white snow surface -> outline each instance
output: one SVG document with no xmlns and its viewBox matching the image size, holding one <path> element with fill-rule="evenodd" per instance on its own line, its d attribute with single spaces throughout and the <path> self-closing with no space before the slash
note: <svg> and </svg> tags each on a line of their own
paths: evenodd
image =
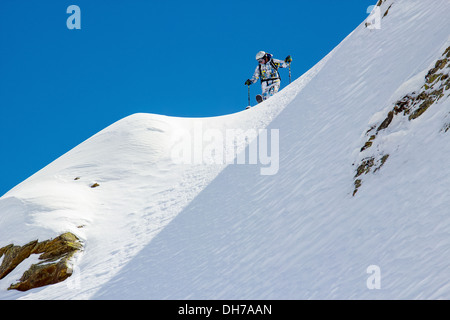
<svg viewBox="0 0 450 320">
<path fill-rule="evenodd" d="M 209 118 L 180 118 L 149 114 L 134 114 L 111 125 L 62 156 L 11 190 L 0 198 L 0 248 L 9 244 L 23 245 L 35 239 L 46 240 L 70 230 L 83 241 L 84 249 L 73 261 L 74 274 L 65 282 L 24 292 L 5 289 L 21 275 L 17 272 L 0 281 L 0 299 L 450 299 L 450 133 L 441 129 L 450 121 L 450 100 L 448 94 L 417 119 L 400 121 L 380 137 L 376 145 L 391 156 L 376 174 L 365 175 L 363 184 L 353 198 L 355 167 L 362 156 L 360 149 L 367 139 L 365 133 L 372 124 L 381 122 L 395 102 L 409 92 L 419 90 L 425 75 L 450 44 L 450 2 L 446 0 L 393 0 L 383 3 L 382 13 L 393 3 L 379 30 L 365 28 L 364 22 L 318 64 L 275 96 L 252 109 L 225 116 Z M 171 156 L 182 131 L 194 136 L 199 127 L 203 130 L 254 129 L 279 129 L 279 170 L 273 175 L 261 175 L 262 164 L 176 164 Z M 379 266 L 381 289 L 369 289 L 367 267 Z M 244 142 L 237 145 L 238 152 L 246 152 Z"/>
</svg>

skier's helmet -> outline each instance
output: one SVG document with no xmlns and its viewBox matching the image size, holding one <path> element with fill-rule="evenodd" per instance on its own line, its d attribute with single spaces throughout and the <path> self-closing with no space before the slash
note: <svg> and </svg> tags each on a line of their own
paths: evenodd
<svg viewBox="0 0 450 320">
<path fill-rule="evenodd" d="M 262 51 L 259 51 L 256 55 L 256 60 L 258 60 L 262 59 L 266 56 L 266 52 Z"/>
</svg>

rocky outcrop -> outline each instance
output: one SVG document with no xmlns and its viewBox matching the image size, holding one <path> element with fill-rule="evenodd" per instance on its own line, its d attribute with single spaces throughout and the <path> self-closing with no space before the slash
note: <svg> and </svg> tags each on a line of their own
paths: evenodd
<svg viewBox="0 0 450 320">
<path fill-rule="evenodd" d="M 395 103 L 393 108 L 387 114 L 384 120 L 377 125 L 373 125 L 367 131 L 365 135 L 369 137 L 360 149 L 360 153 L 366 154 L 368 149 L 371 148 L 379 134 L 389 127 L 396 116 L 402 116 L 407 117 L 409 121 L 413 121 L 425 113 L 430 107 L 438 102 L 445 96 L 450 96 L 449 89 L 450 91 L 450 47 L 448 47 L 439 59 L 435 62 L 434 67 L 429 70 L 425 76 L 424 83 L 417 92 L 412 92 L 404 96 Z M 354 187 L 353 196 L 357 193 L 358 189 L 362 184 L 362 175 L 378 171 L 384 164 L 390 155 L 385 153 L 381 150 L 377 150 L 377 156 L 363 156 L 356 167 L 356 173 L 354 177 Z M 447 132 L 450 128 L 450 124 L 446 123 L 441 131 Z"/>
<path fill-rule="evenodd" d="M 442 129 L 441 131 L 446 132 L 448 132 L 450 129 L 450 123 L 446 123 Z"/>
<path fill-rule="evenodd" d="M 381 17 L 381 11 L 378 11 L 379 16 L 380 20 L 384 18 L 388 15 L 389 11 L 391 8 L 393 4 L 393 1 L 387 8 L 384 12 L 384 13 Z M 379 0 L 376 5 L 377 6 L 372 6 L 368 8 L 376 8 L 377 10 L 381 10 L 382 5 L 385 4 L 386 0 Z M 370 27 L 373 23 L 373 21 L 368 21 L 371 19 L 369 18 L 365 23 L 365 28 Z"/>
<path fill-rule="evenodd" d="M 22 276 L 18 283 L 12 284 L 7 290 L 14 289 L 22 291 L 57 283 L 65 280 L 72 274 L 72 270 L 70 266 L 70 259 L 83 248 L 79 239 L 73 234 L 69 232 L 61 235 L 51 240 L 47 240 L 40 242 L 34 240 L 23 246 L 16 246 L 11 244 L 0 249 L 0 258 L 4 255 L 0 270 L 0 279 L 2 279 L 17 267 L 22 262 L 32 254 L 40 254 L 39 259 L 41 262 L 32 265 Z"/>
<path fill-rule="evenodd" d="M 364 174 L 369 174 L 367 173 L 372 172 L 374 173 L 381 169 L 381 168 L 385 163 L 389 157 L 389 154 L 385 154 L 377 158 L 373 157 L 369 157 L 362 159 L 361 163 L 356 170 L 355 179 L 354 184 L 355 188 L 353 192 L 353 196 L 355 195 L 358 190 L 358 189 L 362 184 L 362 179 L 358 177 Z"/>
</svg>

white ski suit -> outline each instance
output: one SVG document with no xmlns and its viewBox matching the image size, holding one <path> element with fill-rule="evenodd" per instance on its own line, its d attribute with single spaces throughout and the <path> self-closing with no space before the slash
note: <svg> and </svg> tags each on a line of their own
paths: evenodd
<svg viewBox="0 0 450 320">
<path fill-rule="evenodd" d="M 279 91 L 281 82 L 280 76 L 277 68 L 284 68 L 288 67 L 288 64 L 281 60 L 270 58 L 267 63 L 260 63 L 256 68 L 252 78 L 251 77 L 250 81 L 255 84 L 259 77 L 261 81 L 262 95 L 264 100 L 265 100 Z"/>
</svg>

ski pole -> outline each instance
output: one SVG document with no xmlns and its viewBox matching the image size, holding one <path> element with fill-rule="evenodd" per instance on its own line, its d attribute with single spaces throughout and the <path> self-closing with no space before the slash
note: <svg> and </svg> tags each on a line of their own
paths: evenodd
<svg viewBox="0 0 450 320">
<path fill-rule="evenodd" d="M 289 63 L 289 85 L 291 82 L 291 63 Z"/>
<path fill-rule="evenodd" d="M 248 106 L 250 106 L 250 85 L 248 85 Z"/>
</svg>

